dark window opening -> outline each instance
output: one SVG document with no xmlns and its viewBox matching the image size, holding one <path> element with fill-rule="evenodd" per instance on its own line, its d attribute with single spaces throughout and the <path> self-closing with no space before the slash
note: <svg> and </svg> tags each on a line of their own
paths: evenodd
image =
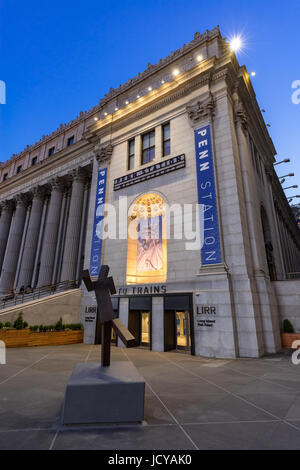
<svg viewBox="0 0 300 470">
<path fill-rule="evenodd" d="M 135 150 L 135 139 L 133 139 L 128 142 L 128 163 L 127 168 L 128 170 L 132 170 L 134 168 Z"/>
<path fill-rule="evenodd" d="M 145 164 L 151 162 L 155 157 L 155 132 L 154 130 L 142 136 L 142 164 Z"/>
<path fill-rule="evenodd" d="M 72 136 L 68 138 L 67 142 L 67 146 L 70 146 L 74 144 L 74 136 Z"/>
<path fill-rule="evenodd" d="M 170 146 L 170 123 L 163 125 L 162 129 L 163 145 L 163 156 L 165 156 L 170 155 L 171 151 Z"/>
<path fill-rule="evenodd" d="M 55 151 L 55 147 L 51 147 L 48 152 L 48 156 L 50 156 L 54 155 Z"/>
</svg>

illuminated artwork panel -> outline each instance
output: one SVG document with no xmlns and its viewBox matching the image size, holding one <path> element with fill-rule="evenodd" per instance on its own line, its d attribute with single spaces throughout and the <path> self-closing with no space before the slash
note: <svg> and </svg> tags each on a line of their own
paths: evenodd
<svg viewBox="0 0 300 470">
<path fill-rule="evenodd" d="M 135 223 L 137 232 L 135 237 L 130 236 L 130 231 L 128 235 L 127 266 L 126 283 L 131 284 L 154 283 L 162 283 L 166 281 L 167 275 L 167 244 L 166 233 L 165 204 L 163 199 L 160 195 L 153 193 L 149 193 L 140 197 L 134 204 L 129 213 L 129 224 L 134 221 Z"/>
<path fill-rule="evenodd" d="M 162 232 L 162 216 L 141 220 L 138 226 L 137 262 L 137 272 L 160 270 L 163 268 L 163 255 Z"/>
</svg>

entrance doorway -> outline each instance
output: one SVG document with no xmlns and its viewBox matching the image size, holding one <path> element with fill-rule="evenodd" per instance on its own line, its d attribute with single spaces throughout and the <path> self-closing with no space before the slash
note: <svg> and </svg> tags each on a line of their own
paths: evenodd
<svg viewBox="0 0 300 470">
<path fill-rule="evenodd" d="M 149 348 L 150 342 L 150 312 L 141 312 L 141 345 L 148 346 Z"/>
<path fill-rule="evenodd" d="M 130 311 L 128 321 L 128 328 L 131 333 L 135 337 L 137 346 L 142 346 L 150 348 L 151 338 L 151 315 L 150 311 Z"/>
<path fill-rule="evenodd" d="M 190 350 L 191 345 L 190 328 L 190 315 L 188 311 L 179 312 L 175 311 L 176 319 L 176 349 Z"/>
<path fill-rule="evenodd" d="M 164 350 L 168 351 L 173 349 L 190 351 L 191 349 L 190 317 L 190 312 L 186 310 L 182 311 L 166 310 L 164 314 Z"/>
</svg>

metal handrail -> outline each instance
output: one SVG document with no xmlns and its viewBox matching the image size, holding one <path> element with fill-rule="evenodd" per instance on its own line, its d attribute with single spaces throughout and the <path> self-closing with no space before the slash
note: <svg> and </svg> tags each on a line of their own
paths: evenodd
<svg viewBox="0 0 300 470">
<path fill-rule="evenodd" d="M 0 302 L 0 310 L 13 306 L 21 304 L 47 296 L 51 295 L 68 290 L 79 287 L 81 281 L 73 280 L 75 281 L 68 280 L 57 283 L 32 289 L 31 288 L 31 292 L 14 293 L 10 294 L 14 297 L 4 299 L 10 295 L 4 296 Z"/>
</svg>

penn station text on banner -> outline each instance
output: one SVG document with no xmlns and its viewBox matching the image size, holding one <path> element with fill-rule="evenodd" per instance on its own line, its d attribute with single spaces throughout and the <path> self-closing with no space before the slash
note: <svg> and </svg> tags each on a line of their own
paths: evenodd
<svg viewBox="0 0 300 470">
<path fill-rule="evenodd" d="M 217 202 L 216 195 L 214 169 L 211 136 L 210 125 L 194 130 L 195 140 L 196 163 L 198 194 L 198 203 L 204 205 L 204 237 L 203 246 L 201 252 L 201 257 L 202 265 L 208 265 L 221 263 L 221 254 Z"/>
</svg>

